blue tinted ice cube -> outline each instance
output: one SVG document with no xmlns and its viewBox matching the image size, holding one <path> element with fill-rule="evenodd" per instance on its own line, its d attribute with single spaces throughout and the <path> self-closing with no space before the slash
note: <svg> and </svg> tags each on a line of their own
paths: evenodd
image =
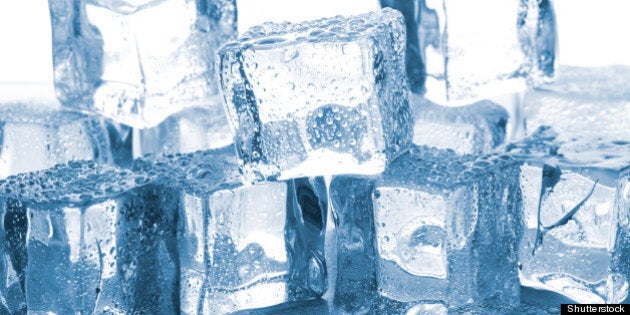
<svg viewBox="0 0 630 315">
<path fill-rule="evenodd" d="M 137 136 L 133 138 L 137 149 L 134 153 L 137 158 L 148 154 L 153 154 L 157 155 L 164 154 L 187 153 L 193 152 L 199 150 L 204 150 L 223 147 L 229 145 L 233 142 L 233 134 L 230 129 L 223 107 L 217 98 L 217 102 L 210 106 L 205 108 L 199 107 L 186 109 L 171 116 L 157 126 L 152 128 L 137 130 Z"/>
<path fill-rule="evenodd" d="M 408 104 L 408 92 L 404 70 L 404 33 L 402 16 L 394 10 L 385 9 L 380 11 L 347 18 L 337 17 L 296 24 L 286 23 L 268 23 L 252 28 L 241 36 L 238 41 L 226 44 L 219 52 L 218 69 L 228 114 L 236 133 L 235 141 L 246 179 L 252 181 L 268 178 L 294 178 L 344 173 L 379 174 L 396 152 L 408 145 L 411 139 L 412 118 Z"/>
<path fill-rule="evenodd" d="M 217 94 L 214 66 L 214 52 L 223 42 L 236 36 L 236 9 L 234 0 L 192 1 L 188 0 L 100 1 L 76 0 L 51 0 L 49 3 L 52 27 L 54 76 L 57 93 L 61 102 L 66 106 L 99 113 L 136 128 L 155 126 L 169 115 L 187 107 L 204 105 L 209 97 Z"/>
<path fill-rule="evenodd" d="M 21 203 L 15 199 L 9 200 L 4 200 L 0 199 L 3 205 L 0 208 L 0 213 L 2 225 L 0 228 L 0 280 L 0 309 L 2 314 L 22 314 L 26 313 L 26 303 L 24 293 L 24 268 L 26 268 L 26 255 L 22 254 L 26 252 L 25 243 L 25 239 L 27 231 L 26 211 Z"/>
<path fill-rule="evenodd" d="M 108 119 L 107 129 L 109 137 L 113 161 L 114 165 L 128 169 L 133 161 L 133 142 L 136 137 L 133 136 L 133 128 L 123 124 Z"/>
<path fill-rule="evenodd" d="M 506 137 L 506 128 L 510 117 L 507 112 L 502 106 L 487 100 L 466 106 L 454 108 L 439 105 L 419 96 L 413 95 L 414 125 L 413 143 L 417 145 L 424 145 L 444 149 L 451 149 L 460 154 L 488 154 L 503 143 Z"/>
<path fill-rule="evenodd" d="M 57 164 L 75 160 L 93 160 L 109 163 L 113 162 L 108 134 L 108 124 L 103 119 L 65 110 L 60 109 L 55 101 L 48 101 L 34 103 L 17 101 L 4 103 L 0 103 L 0 179 L 19 173 L 45 169 Z"/>
<path fill-rule="evenodd" d="M 405 57 L 406 71 L 410 89 L 412 92 L 419 93 L 423 92 L 425 77 L 425 73 L 424 64 L 422 58 L 422 54 L 419 45 L 419 31 L 421 23 L 426 21 L 420 20 L 418 15 L 419 11 L 419 6 L 425 0 L 380 0 L 381 7 L 389 7 L 400 11 L 403 15 L 405 20 L 406 38 L 406 46 Z"/>
<path fill-rule="evenodd" d="M 262 307 L 298 299 L 320 296 L 326 289 L 325 265 L 323 255 L 323 244 L 327 203 L 322 179 L 309 180 L 303 179 L 286 182 L 266 182 L 251 186 L 242 186 L 233 146 L 221 149 L 157 157 L 148 156 L 135 162 L 134 168 L 161 178 L 162 185 L 173 188 L 179 201 L 177 208 L 178 224 L 177 244 L 180 257 L 181 279 L 181 311 L 186 314 L 198 313 L 209 314 L 224 313 L 251 308 Z"/>
<path fill-rule="evenodd" d="M 630 140 L 630 128 L 625 124 L 619 121 L 619 117 L 630 117 L 630 93 L 627 87 L 627 83 L 630 78 L 630 67 L 624 66 L 610 66 L 597 68 L 559 67 L 556 81 L 539 89 L 531 90 L 525 93 L 524 108 L 528 130 L 533 133 L 539 126 L 553 126 L 561 138 L 568 138 L 584 136 L 589 137 L 597 136 L 612 139 L 621 139 Z"/>
<path fill-rule="evenodd" d="M 471 302 L 479 304 L 488 299 L 507 304 L 517 303 L 519 299 L 519 287 L 516 267 L 517 257 L 517 243 L 521 233 L 521 197 L 518 181 L 518 164 L 510 157 L 493 155 L 476 158 L 469 156 L 458 157 L 451 151 L 443 151 L 422 147 L 416 147 L 389 166 L 376 188 L 373 198 L 378 257 L 377 277 L 380 294 L 399 301 L 438 300 L 450 307 L 457 307 Z"/>
<path fill-rule="evenodd" d="M 177 310 L 178 274 L 176 248 L 171 244 L 175 236 L 174 215 L 160 211 L 173 202 L 163 198 L 167 195 L 148 186 L 149 179 L 124 170 L 90 161 L 61 164 L 46 170 L 12 176 L 0 182 L 0 207 L 4 222 L 5 248 L 3 259 L 10 262 L 10 269 L 20 282 L 19 295 L 11 295 L 11 306 L 25 301 L 29 313 L 172 313 Z M 12 294 L 18 289 L 11 285 L 7 290 Z"/>
<path fill-rule="evenodd" d="M 374 189 L 374 181 L 356 177 L 346 176 L 338 176 L 332 180 L 330 188 L 330 196 L 332 204 L 332 211 L 335 222 L 336 250 L 332 253 L 336 255 L 337 269 L 336 277 L 333 300 L 336 307 L 346 312 L 355 313 L 361 313 L 370 309 L 376 296 L 376 258 L 373 203 L 372 196 Z"/>
<path fill-rule="evenodd" d="M 619 303 L 627 298 L 630 278 L 630 193 L 630 143 L 626 141 L 611 141 L 594 138 L 581 138 L 565 141 L 555 139 L 549 129 L 541 129 L 537 134 L 507 148 L 521 161 L 521 187 L 523 194 L 525 233 L 520 246 L 520 277 L 523 285 L 555 291 L 581 303 Z"/>
<path fill-rule="evenodd" d="M 506 156 L 486 156 L 478 158 L 469 155 L 459 156 L 449 150 L 445 151 L 426 147 L 415 147 L 395 160 L 380 177 L 336 177 L 331 184 L 331 198 L 334 211 L 366 217 L 373 214 L 374 223 L 370 225 L 370 219 L 355 219 L 354 224 L 338 225 L 338 245 L 340 253 L 347 250 L 347 262 L 362 261 L 359 265 L 342 263 L 344 255 L 339 254 L 337 288 L 347 284 L 349 289 L 370 292 L 373 279 L 379 294 L 389 299 L 413 305 L 419 303 L 439 304 L 446 308 L 455 308 L 471 304 L 481 304 L 489 300 L 508 305 L 518 304 L 520 291 L 517 272 L 517 244 L 521 234 L 520 213 L 520 193 L 518 183 L 518 163 Z M 354 269 L 367 267 L 361 280 Z M 344 243 L 353 245 L 343 249 Z M 354 192 L 359 187 L 360 195 Z M 365 301 L 374 300 L 368 296 Z M 375 273 L 368 268 L 373 266 Z"/>
<path fill-rule="evenodd" d="M 459 0 L 381 0 L 381 5 L 401 10 L 407 21 L 407 71 L 414 92 L 421 92 L 423 82 L 428 98 L 439 103 L 452 105 L 465 104 L 497 94 L 508 93 L 524 89 L 526 81 L 537 84 L 547 81 L 553 76 L 556 60 L 556 35 L 554 11 L 550 0 L 479 0 L 475 1 Z"/>
</svg>

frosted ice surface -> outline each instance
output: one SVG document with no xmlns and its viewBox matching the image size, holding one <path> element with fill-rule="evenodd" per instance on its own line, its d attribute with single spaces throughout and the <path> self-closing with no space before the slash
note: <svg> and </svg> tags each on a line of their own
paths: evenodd
<svg viewBox="0 0 630 315">
<path fill-rule="evenodd" d="M 323 254 L 323 244 L 327 205 L 322 179 L 299 179 L 288 182 L 265 182 L 250 186 L 242 186 L 234 146 L 219 149 L 156 157 L 149 156 L 135 162 L 134 169 L 162 178 L 164 185 L 172 187 L 179 200 L 177 208 L 178 224 L 177 244 L 180 257 L 181 277 L 181 311 L 185 314 L 201 313 L 206 314 L 226 313 L 250 308 L 263 307 L 289 301 L 320 296 L 326 289 L 326 270 Z"/>
<path fill-rule="evenodd" d="M 230 120 L 236 132 L 235 141 L 246 179 L 250 182 L 272 177 L 282 179 L 335 174 L 376 174 L 382 172 L 387 162 L 402 148 L 406 147 L 411 139 L 412 118 L 408 103 L 408 93 L 404 69 L 404 33 L 402 16 L 393 9 L 379 11 L 347 18 L 337 17 L 295 24 L 287 23 L 268 23 L 254 27 L 240 36 L 238 41 L 226 44 L 219 52 L 219 67 L 221 86 Z"/>
<path fill-rule="evenodd" d="M 82 0 L 51 0 L 49 3 L 52 27 L 54 78 L 58 97 L 65 106 L 97 112 L 133 127 L 140 128 L 155 126 L 169 115 L 187 107 L 204 105 L 209 98 L 217 94 L 214 66 L 215 51 L 224 42 L 236 36 L 236 9 L 234 0 L 218 0 L 202 1 L 180 0 L 125 1 L 113 0 L 96 1 Z"/>
<path fill-rule="evenodd" d="M 532 136 L 508 148 L 522 163 L 521 176 L 526 232 L 520 246 L 520 275 L 523 285 L 555 291 L 581 303 L 619 303 L 628 297 L 630 270 L 630 226 L 628 220 L 630 212 L 630 141 L 611 141 L 599 138 L 580 138 L 569 140 L 559 140 L 551 129 L 541 129 Z"/>
<path fill-rule="evenodd" d="M 381 5 L 401 10 L 407 21 L 407 71 L 413 92 L 422 92 L 423 82 L 427 98 L 442 104 L 455 105 L 469 104 L 496 94 L 502 94 L 523 90 L 527 81 L 535 85 L 547 81 L 553 76 L 556 60 L 556 40 L 555 17 L 550 0 L 487 0 L 477 1 L 455 0 L 381 0 Z"/>
<path fill-rule="evenodd" d="M 560 138 L 569 138 L 582 136 L 589 137 L 603 137 L 608 139 L 625 140 L 630 140 L 630 130 L 624 122 L 622 117 L 630 117 L 630 93 L 627 87 L 627 83 L 630 78 L 630 67 L 624 66 L 610 66 L 598 68 L 559 67 L 556 82 L 534 90 L 529 91 L 525 94 L 524 107 L 528 131 L 533 132 L 540 126 L 546 125 L 551 126 L 558 132 Z"/>
<path fill-rule="evenodd" d="M 189 108 L 182 111 L 171 116 L 157 126 L 152 128 L 138 130 L 137 135 L 134 140 L 138 149 L 134 154 L 136 158 L 148 154 L 164 154 L 187 153 L 193 152 L 199 150 L 204 150 L 224 147 L 233 143 L 233 134 L 230 129 L 223 107 L 220 103 L 216 103 L 212 106 L 206 107 Z"/>
<path fill-rule="evenodd" d="M 103 119 L 65 110 L 60 109 L 55 101 L 47 100 L 33 103 L 29 102 L 15 101 L 0 104 L 0 179 L 19 173 L 45 169 L 57 164 L 75 160 L 94 160 L 107 163 L 113 162 L 108 133 L 108 123 Z"/>
<path fill-rule="evenodd" d="M 506 137 L 506 128 L 510 118 L 507 112 L 502 106 L 487 100 L 466 106 L 454 108 L 439 105 L 417 95 L 413 95 L 414 127 L 413 143 L 417 145 L 425 145 L 442 149 L 451 149 L 460 154 L 474 154 L 478 155 L 490 153 L 504 142 Z"/>
<path fill-rule="evenodd" d="M 520 192 L 518 188 L 518 163 L 506 156 L 493 155 L 476 158 L 470 155 L 458 156 L 454 151 L 414 146 L 411 150 L 397 158 L 380 177 L 336 177 L 331 184 L 331 197 L 333 209 L 339 218 L 346 216 L 351 222 L 338 226 L 338 237 L 339 257 L 337 287 L 347 285 L 345 292 L 376 290 L 383 297 L 405 303 L 428 302 L 454 308 L 469 304 L 478 304 L 491 298 L 505 305 L 513 305 L 519 301 L 519 286 L 517 272 L 517 243 L 521 235 L 520 212 Z M 377 274 L 359 273 L 354 269 L 374 265 Z M 370 296 L 362 299 L 369 304 L 374 298 Z M 371 207 L 374 214 L 372 225 L 369 217 Z"/>
<path fill-rule="evenodd" d="M 174 313 L 178 301 L 173 298 L 177 288 L 176 252 L 170 242 L 175 236 L 173 213 L 160 212 L 171 202 L 147 185 L 151 179 L 121 169 L 92 162 L 80 161 L 61 164 L 46 170 L 12 176 L 0 182 L 0 210 L 3 220 L 3 236 L 8 241 L 3 243 L 2 261 L 6 264 L 1 279 L 10 279 L 9 283 L 3 283 L 0 292 L 9 292 L 3 297 L 12 312 L 27 308 L 29 313 L 51 313 L 62 314 L 85 313 Z"/>
</svg>

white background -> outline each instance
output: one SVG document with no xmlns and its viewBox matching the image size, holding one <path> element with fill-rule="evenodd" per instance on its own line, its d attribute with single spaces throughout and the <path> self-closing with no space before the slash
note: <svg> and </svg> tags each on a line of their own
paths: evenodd
<svg viewBox="0 0 630 315">
<path fill-rule="evenodd" d="M 559 38 L 559 60 L 562 65 L 598 66 L 616 64 L 630 64 L 630 0 L 556 0 L 554 3 L 557 17 Z M 0 83 L 12 82 L 45 83 L 52 82 L 52 73 L 50 23 L 48 13 L 47 0 L 0 0 Z M 297 21 L 325 16 L 344 15 L 367 11 L 378 7 L 378 0 L 237 0 L 239 5 L 239 30 L 267 20 L 286 20 Z M 471 16 L 471 23 L 482 17 Z"/>
</svg>

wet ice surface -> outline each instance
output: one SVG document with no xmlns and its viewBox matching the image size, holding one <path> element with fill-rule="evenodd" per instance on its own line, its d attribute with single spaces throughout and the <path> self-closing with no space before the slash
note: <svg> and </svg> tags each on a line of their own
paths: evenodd
<svg viewBox="0 0 630 315">
<path fill-rule="evenodd" d="M 181 310 L 183 314 L 201 313 L 206 314 L 225 313 L 249 308 L 266 306 L 294 300 L 320 296 L 326 289 L 326 268 L 323 256 L 323 233 L 327 204 L 322 179 L 298 179 L 287 182 L 265 182 L 250 186 L 242 186 L 233 146 L 225 148 L 192 153 L 153 157 L 149 156 L 135 162 L 134 169 L 158 177 L 159 185 L 166 187 L 178 202 L 176 209 L 178 220 L 177 246 L 180 258 L 181 276 Z"/>
<path fill-rule="evenodd" d="M 65 106 L 99 113 L 136 128 L 153 127 L 170 115 L 186 107 L 203 106 L 207 99 L 217 94 L 214 66 L 215 50 L 224 42 L 236 36 L 236 9 L 234 0 L 190 1 L 183 0 L 151 1 L 49 1 L 52 26 L 54 77 L 57 94 Z"/>
<path fill-rule="evenodd" d="M 451 151 L 432 150 L 425 147 L 417 147 L 395 160 L 386 170 L 374 193 L 375 221 L 378 257 L 377 282 L 381 295 L 403 302 L 422 301 L 439 301 L 449 308 L 455 308 L 470 304 L 482 304 L 485 300 L 495 298 L 509 307 L 518 299 L 516 272 L 516 250 L 512 244 L 520 237 L 520 214 L 518 210 L 520 203 L 515 162 L 504 156 L 486 156 L 475 159 L 471 156 L 459 157 Z"/>
<path fill-rule="evenodd" d="M 521 303 L 510 307 L 506 307 L 497 303 L 488 302 L 490 303 L 480 306 L 471 306 L 452 311 L 450 314 L 495 314 L 499 315 L 510 314 L 529 314 L 533 315 L 550 314 L 560 314 L 560 304 L 565 303 L 575 303 L 575 302 L 553 292 L 521 287 Z M 266 308 L 252 309 L 235 313 L 241 315 L 250 314 L 254 315 L 273 314 L 339 314 L 345 311 L 337 307 L 330 301 L 321 299 L 303 301 L 286 303 Z M 369 312 L 373 314 L 445 314 L 443 310 L 429 304 L 405 303 L 398 302 L 384 298 L 379 298 L 374 301 L 373 307 Z"/>
<path fill-rule="evenodd" d="M 466 104 L 495 95 L 524 90 L 526 82 L 536 85 L 548 81 L 554 72 L 556 60 L 556 30 L 555 15 L 550 1 L 514 1 L 488 0 L 471 2 L 464 0 L 380 0 L 382 5 L 394 8 L 402 11 L 407 21 L 407 72 L 410 77 L 411 87 L 414 92 L 421 92 L 423 82 L 427 98 L 441 104 L 458 105 Z M 426 73 L 425 82 L 420 78 Z M 498 13 L 487 16 L 490 11 Z M 472 15 L 484 18 L 470 18 Z"/>
<path fill-rule="evenodd" d="M 178 113 L 171 116 L 157 126 L 145 129 L 139 129 L 134 140 L 137 148 L 134 154 L 136 158 L 149 154 L 159 155 L 164 154 L 187 153 L 193 152 L 199 150 L 204 150 L 225 147 L 233 142 L 233 135 L 230 129 L 223 107 L 218 98 L 215 98 L 211 106 L 204 108 L 199 107 L 185 109 Z"/>
<path fill-rule="evenodd" d="M 524 285 L 556 291 L 582 303 L 618 303 L 627 298 L 630 275 L 629 257 L 630 251 L 628 216 L 630 200 L 630 143 L 626 141 L 617 141 L 586 137 L 564 140 L 557 139 L 554 130 L 543 128 L 529 138 L 507 148 L 523 163 L 521 167 L 521 187 L 524 199 L 524 215 L 526 230 L 520 249 L 521 262 L 520 277 Z"/>
<path fill-rule="evenodd" d="M 109 124 L 103 119 L 61 109 L 54 99 L 36 101 L 22 101 L 0 102 L 0 179 L 19 173 L 45 169 L 56 164 L 76 160 L 93 160 L 108 163 L 113 161 L 107 128 Z"/>
<path fill-rule="evenodd" d="M 336 268 L 330 277 L 335 277 L 333 302 L 341 310 L 352 313 L 363 312 L 369 310 L 375 297 L 376 284 L 376 254 L 375 250 L 374 209 L 372 198 L 375 182 L 359 178 L 339 176 L 333 179 L 330 185 L 331 210 L 335 226 L 335 241 L 325 246 L 337 246 L 334 250 L 327 251 L 327 260 L 336 261 Z"/>
<path fill-rule="evenodd" d="M 451 149 L 460 154 L 473 154 L 478 155 L 491 153 L 496 148 L 504 143 L 506 136 L 506 128 L 508 124 L 508 120 L 513 119 L 502 106 L 488 100 L 462 107 L 453 108 L 439 105 L 429 101 L 423 97 L 413 94 L 411 98 L 414 115 L 414 126 L 413 143 L 417 145 L 425 145 L 442 149 Z"/>
<path fill-rule="evenodd" d="M 559 133 L 561 138 L 566 138 L 582 136 L 593 137 L 603 137 L 614 140 L 630 139 L 630 130 L 621 117 L 630 117 L 630 93 L 627 88 L 627 83 L 630 78 L 630 67 L 624 66 L 612 66 L 597 68 L 561 67 L 558 71 L 558 75 L 554 83 L 526 92 L 524 102 L 524 108 L 527 121 L 527 128 L 530 133 L 543 125 L 552 126 Z"/>
<path fill-rule="evenodd" d="M 496 299 L 497 303 L 510 307 L 518 301 L 517 250 L 515 245 L 520 238 L 520 193 L 518 189 L 518 164 L 507 156 L 488 156 L 477 158 L 471 155 L 459 156 L 452 150 L 440 150 L 426 147 L 414 147 L 399 157 L 379 177 L 336 176 L 330 186 L 332 207 L 337 229 L 337 271 L 335 305 L 348 312 L 365 312 L 377 306 L 373 304 L 378 294 L 384 298 L 394 300 L 393 304 L 409 305 L 424 304 L 417 308 L 429 308 L 438 311 L 483 305 L 489 300 Z"/>
<path fill-rule="evenodd" d="M 61 164 L 46 170 L 12 176 L 0 182 L 0 210 L 3 220 L 3 228 L 0 235 L 3 239 L 2 260 L 5 264 L 2 270 L 2 279 L 8 279 L 2 301 L 3 306 L 12 312 L 23 312 L 28 304 L 28 313 L 55 313 L 60 314 L 79 313 L 170 313 L 176 311 L 178 302 L 173 295 L 177 290 L 176 254 L 171 242 L 175 235 L 173 214 L 159 211 L 171 202 L 149 187 L 150 178 L 133 174 L 129 171 L 92 162 L 80 161 Z"/>
<path fill-rule="evenodd" d="M 402 16 L 396 11 L 387 9 L 380 11 L 347 18 L 337 17 L 296 24 L 284 23 L 267 23 L 253 28 L 241 35 L 238 41 L 229 43 L 219 51 L 221 85 L 230 119 L 236 131 L 235 141 L 245 176 L 250 181 L 272 178 L 291 178 L 349 173 L 366 174 L 378 174 L 398 150 L 407 146 L 411 139 L 412 120 L 405 81 L 402 39 L 404 33 Z"/>
</svg>

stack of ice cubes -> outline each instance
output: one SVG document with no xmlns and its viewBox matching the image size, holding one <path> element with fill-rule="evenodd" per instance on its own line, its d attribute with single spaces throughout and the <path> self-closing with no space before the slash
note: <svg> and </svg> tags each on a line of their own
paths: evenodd
<svg viewBox="0 0 630 315">
<path fill-rule="evenodd" d="M 628 299 L 630 275 L 630 139 L 626 129 L 607 122 L 630 115 L 627 96 L 621 87 L 627 76 L 622 68 L 599 69 L 561 68 L 559 81 L 550 84 L 557 66 L 555 18 L 551 0 L 379 0 L 383 10 L 346 17 L 338 16 L 297 23 L 270 21 L 238 34 L 236 0 L 153 0 L 131 1 L 50 0 L 55 88 L 58 100 L 25 98 L 0 104 L 0 313 L 212 314 L 301 312 L 446 314 L 451 313 L 510 313 L 529 301 L 534 288 L 556 292 L 564 299 L 581 303 L 618 303 Z M 598 134 L 588 134 L 578 123 L 586 114 L 599 128 Z M 583 78 L 595 75 L 609 81 L 599 85 Z M 526 306 L 533 313 L 544 309 Z"/>
</svg>

